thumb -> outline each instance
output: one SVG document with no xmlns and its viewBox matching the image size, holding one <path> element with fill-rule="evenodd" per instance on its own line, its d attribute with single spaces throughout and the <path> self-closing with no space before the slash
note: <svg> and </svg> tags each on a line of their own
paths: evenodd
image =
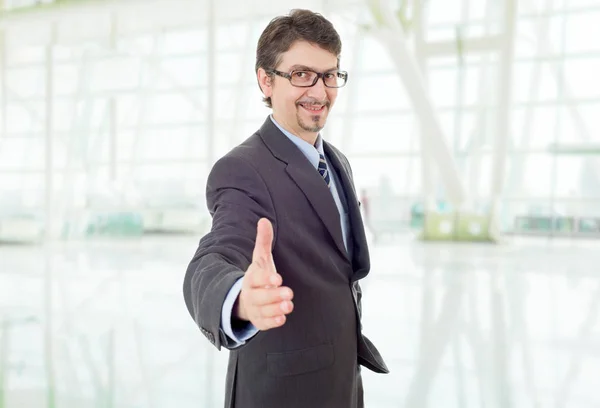
<svg viewBox="0 0 600 408">
<path fill-rule="evenodd" d="M 257 264 L 263 268 L 267 268 L 272 265 L 272 258 L 271 254 L 273 238 L 273 228 L 271 222 L 265 218 L 261 218 L 257 225 L 257 232 L 252 262 Z"/>
</svg>

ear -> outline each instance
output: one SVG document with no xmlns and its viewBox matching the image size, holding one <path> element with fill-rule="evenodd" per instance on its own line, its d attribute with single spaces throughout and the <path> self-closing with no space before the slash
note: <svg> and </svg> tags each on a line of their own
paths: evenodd
<svg viewBox="0 0 600 408">
<path fill-rule="evenodd" d="M 257 77 L 260 88 L 265 97 L 271 97 L 272 95 L 272 79 L 266 72 L 263 68 L 259 68 L 257 72 Z"/>
</svg>

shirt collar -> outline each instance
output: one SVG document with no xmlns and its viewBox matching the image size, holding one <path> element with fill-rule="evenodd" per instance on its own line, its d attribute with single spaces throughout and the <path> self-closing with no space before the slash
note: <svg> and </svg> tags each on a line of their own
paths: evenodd
<svg viewBox="0 0 600 408">
<path fill-rule="evenodd" d="M 281 130 L 284 135 L 298 147 L 309 161 L 317 168 L 320 159 L 319 154 L 324 155 L 323 145 L 323 141 L 319 132 L 317 139 L 314 146 L 295 135 L 291 133 L 285 129 L 270 115 L 271 121 Z"/>
</svg>

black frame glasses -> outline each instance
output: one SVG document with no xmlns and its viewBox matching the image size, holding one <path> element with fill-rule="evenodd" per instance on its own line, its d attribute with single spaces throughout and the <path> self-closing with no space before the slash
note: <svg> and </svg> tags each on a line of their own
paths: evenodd
<svg viewBox="0 0 600 408">
<path fill-rule="evenodd" d="M 339 70 L 335 71 L 329 71 L 324 73 L 320 73 L 310 70 L 306 69 L 298 70 L 294 70 L 289 73 L 282 72 L 274 69 L 270 69 L 265 72 L 270 73 L 280 76 L 289 80 L 292 86 L 304 88 L 308 88 L 313 86 L 317 83 L 319 79 L 322 79 L 325 86 L 329 88 L 340 88 L 346 85 L 348 78 L 348 72 Z M 308 73 L 315 74 L 314 80 L 311 84 L 301 85 L 295 84 L 293 80 L 295 74 Z M 338 78 L 343 79 L 344 82 L 340 85 L 336 86 L 328 85 L 326 79 L 326 75 L 334 75 Z M 337 84 L 337 78 L 336 81 Z"/>
</svg>

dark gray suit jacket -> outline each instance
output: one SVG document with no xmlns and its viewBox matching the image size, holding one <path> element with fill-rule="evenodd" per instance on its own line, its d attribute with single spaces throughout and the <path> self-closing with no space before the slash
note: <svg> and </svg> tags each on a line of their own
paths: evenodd
<svg viewBox="0 0 600 408">
<path fill-rule="evenodd" d="M 366 276 L 370 268 L 369 254 L 350 167 L 344 155 L 325 141 L 324 148 L 331 171 L 335 171 L 345 196 L 351 230 L 352 260 L 345 249 L 337 206 L 323 179 L 297 147 L 267 118 L 260 130 L 217 162 L 210 173 L 207 184 L 207 204 L 213 219 L 212 230 L 200 240 L 199 246 L 188 267 L 184 283 L 184 295 L 187 307 L 201 331 L 216 348 L 232 346 L 220 326 L 222 304 L 230 288 L 250 265 L 255 241 L 257 221 L 262 217 L 268 218 L 274 226 L 273 258 L 284 285 L 294 290 L 294 308 L 283 327 L 260 332 L 241 347 L 231 350 L 226 381 L 226 408 L 359 408 L 363 406 L 359 364 L 379 373 L 387 373 L 388 369 L 376 347 L 362 334 L 361 317 L 361 291 L 357 281 Z"/>
</svg>

